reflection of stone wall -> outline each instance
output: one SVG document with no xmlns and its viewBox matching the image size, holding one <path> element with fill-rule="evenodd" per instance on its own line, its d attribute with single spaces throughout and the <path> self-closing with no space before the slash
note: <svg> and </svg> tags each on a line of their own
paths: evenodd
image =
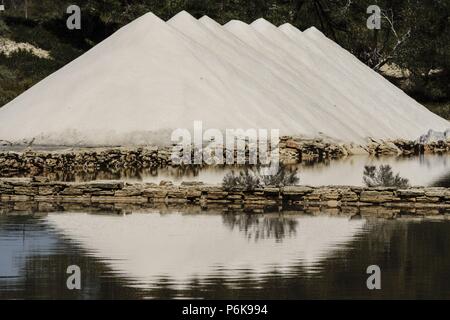
<svg viewBox="0 0 450 320">
<path fill-rule="evenodd" d="M 411 188 L 407 189 L 385 188 L 341 187 L 315 187 L 295 186 L 280 188 L 274 188 L 268 187 L 253 191 L 225 191 L 219 186 L 212 186 L 199 183 L 186 183 L 176 186 L 169 182 L 162 182 L 158 185 L 150 183 L 128 183 L 112 181 L 99 181 L 86 183 L 52 182 L 44 178 L 33 178 L 13 179 L 2 178 L 0 182 L 0 199 L 2 203 L 40 203 L 63 204 L 72 203 L 85 205 L 86 207 L 107 204 L 133 204 L 145 206 L 158 204 L 178 205 L 191 204 L 204 207 L 211 206 L 223 207 L 232 210 L 236 209 L 276 207 L 285 209 L 294 208 L 319 209 L 323 208 L 348 210 L 358 214 L 352 208 L 364 208 L 365 212 L 379 212 L 381 208 L 401 210 L 411 210 L 425 214 L 433 214 L 442 211 L 450 210 L 450 188 Z"/>
<path fill-rule="evenodd" d="M 0 176 L 7 176 L 28 175 L 33 176 L 45 173 L 56 172 L 81 172 L 92 173 L 104 170 L 114 172 L 118 170 L 135 169 L 143 169 L 158 166 L 164 166 L 170 164 L 170 157 L 171 153 L 169 148 L 162 149 L 156 148 L 147 148 L 125 149 L 121 148 L 113 149 L 81 149 L 76 151 L 58 152 L 35 151 L 17 152 L 6 152 L 0 153 Z"/>
<path fill-rule="evenodd" d="M 171 165 L 171 147 L 146 147 L 142 148 L 79 149 L 74 151 L 57 152 L 39 151 L 11 152 L 0 152 L 0 177 L 49 175 L 54 174 L 61 176 L 72 175 L 77 172 L 89 176 L 95 175 L 99 172 L 115 173 L 129 170 L 137 172 L 143 170 Z M 398 140 L 391 142 L 387 142 L 371 140 L 365 147 L 326 142 L 320 139 L 302 140 L 289 137 L 283 137 L 280 142 L 280 161 L 287 164 L 294 164 L 302 162 L 309 162 L 314 163 L 332 159 L 336 159 L 355 154 L 390 155 L 408 155 L 426 153 L 444 153 L 450 151 L 450 143 L 439 142 L 423 145 L 413 142 Z"/>
</svg>

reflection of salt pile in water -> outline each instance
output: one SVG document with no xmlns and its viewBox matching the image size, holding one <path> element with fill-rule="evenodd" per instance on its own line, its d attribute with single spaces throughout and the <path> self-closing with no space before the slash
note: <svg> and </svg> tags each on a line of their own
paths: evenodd
<svg viewBox="0 0 450 320">
<path fill-rule="evenodd" d="M 285 216 L 297 221 L 295 235 L 287 236 L 281 241 L 270 238 L 249 241 L 249 236 L 235 229 L 225 227 L 222 215 L 191 215 L 169 214 L 163 215 L 155 214 L 134 214 L 120 217 L 72 213 L 68 214 L 51 214 L 46 218 L 49 223 L 65 236 L 79 244 L 83 248 L 109 265 L 114 272 L 129 278 L 147 288 L 153 286 L 158 279 L 168 279 L 173 285 L 181 285 L 193 280 L 204 281 L 211 277 L 217 276 L 232 280 L 244 274 L 251 276 L 260 277 L 277 271 L 289 273 L 293 267 L 304 266 L 306 271 L 314 271 L 318 263 L 332 254 L 335 249 L 342 248 L 352 240 L 354 236 L 363 230 L 365 220 L 350 220 L 346 218 L 329 217 Z"/>
<path fill-rule="evenodd" d="M 202 120 L 205 128 L 253 128 L 280 129 L 282 135 L 328 136 L 345 141 L 364 142 L 365 137 L 415 139 L 430 129 L 445 131 L 449 127 L 448 122 L 431 113 L 360 62 L 313 27 L 303 33 L 288 24 L 278 28 L 261 18 L 250 25 L 233 20 L 223 27 L 207 17 L 197 20 L 184 11 L 166 23 L 151 13 L 145 15 L 126 26 L 88 52 L 38 84 L 7 105 L 0 109 L 0 139 L 16 142 L 35 138 L 35 144 L 89 144 L 100 145 L 135 144 L 153 142 L 177 128 L 192 128 L 193 120 Z"/>
</svg>

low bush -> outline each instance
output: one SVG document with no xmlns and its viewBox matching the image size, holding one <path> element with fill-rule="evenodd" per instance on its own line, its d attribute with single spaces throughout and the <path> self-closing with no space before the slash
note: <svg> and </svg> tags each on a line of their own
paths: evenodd
<svg viewBox="0 0 450 320">
<path fill-rule="evenodd" d="M 237 174 L 233 171 L 225 175 L 221 186 L 227 191 L 236 190 L 253 191 L 253 190 L 267 186 L 280 187 L 298 184 L 300 180 L 297 174 L 297 168 L 293 169 L 282 165 L 280 165 L 276 171 L 269 174 L 261 169 L 252 169 L 246 168 Z"/>
<path fill-rule="evenodd" d="M 395 187 L 404 188 L 409 186 L 409 180 L 405 178 L 400 177 L 399 173 L 394 174 L 390 165 L 381 165 L 377 170 L 377 166 L 365 166 L 363 174 L 363 180 L 365 184 L 369 187 Z"/>
</svg>

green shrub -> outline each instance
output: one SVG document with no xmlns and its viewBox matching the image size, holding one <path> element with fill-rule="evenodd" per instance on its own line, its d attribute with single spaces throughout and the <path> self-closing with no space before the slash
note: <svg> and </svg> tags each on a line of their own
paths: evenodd
<svg viewBox="0 0 450 320">
<path fill-rule="evenodd" d="M 271 186 L 280 187 L 294 185 L 298 184 L 300 180 L 298 176 L 298 168 L 289 168 L 283 165 L 279 165 L 276 173 L 267 175 L 261 175 L 261 178 L 265 186 Z"/>
<path fill-rule="evenodd" d="M 226 191 L 237 190 L 252 191 L 258 188 L 262 187 L 262 183 L 258 175 L 252 170 L 246 168 L 237 174 L 233 171 L 225 175 L 223 179 L 222 186 Z"/>
<path fill-rule="evenodd" d="M 394 187 L 405 188 L 409 186 L 409 180 L 405 178 L 400 177 L 398 173 L 395 176 L 390 165 L 381 165 L 377 170 L 377 166 L 365 166 L 363 174 L 363 180 L 365 184 L 369 187 Z"/>
<path fill-rule="evenodd" d="M 290 169 L 285 166 L 280 165 L 275 173 L 269 174 L 263 173 L 261 169 L 252 169 L 246 168 L 237 174 L 233 171 L 225 175 L 221 186 L 227 191 L 236 190 L 253 191 L 253 190 L 267 186 L 280 187 L 298 184 L 299 180 L 300 180 L 297 175 L 297 168 L 293 169 Z"/>
</svg>

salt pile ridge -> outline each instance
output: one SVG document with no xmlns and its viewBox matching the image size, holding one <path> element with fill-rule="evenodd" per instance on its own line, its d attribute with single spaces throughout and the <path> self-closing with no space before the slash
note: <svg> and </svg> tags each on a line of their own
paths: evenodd
<svg viewBox="0 0 450 320">
<path fill-rule="evenodd" d="M 34 140 L 34 144 L 85 145 L 131 145 L 169 141 L 172 130 L 179 128 L 191 129 L 195 120 L 202 120 L 204 128 L 232 129 L 237 128 L 279 129 L 282 135 L 326 136 L 347 142 L 365 143 L 367 138 L 384 139 L 404 138 L 414 140 L 429 130 L 444 131 L 450 128 L 449 122 L 430 112 L 316 29 L 311 28 L 303 32 L 288 24 L 278 28 L 261 18 L 250 25 L 235 20 L 222 26 L 207 16 L 197 20 L 184 11 L 165 22 L 150 12 L 127 25 L 83 55 L 48 77 L 0 109 L 0 139 L 17 143 Z"/>
</svg>

